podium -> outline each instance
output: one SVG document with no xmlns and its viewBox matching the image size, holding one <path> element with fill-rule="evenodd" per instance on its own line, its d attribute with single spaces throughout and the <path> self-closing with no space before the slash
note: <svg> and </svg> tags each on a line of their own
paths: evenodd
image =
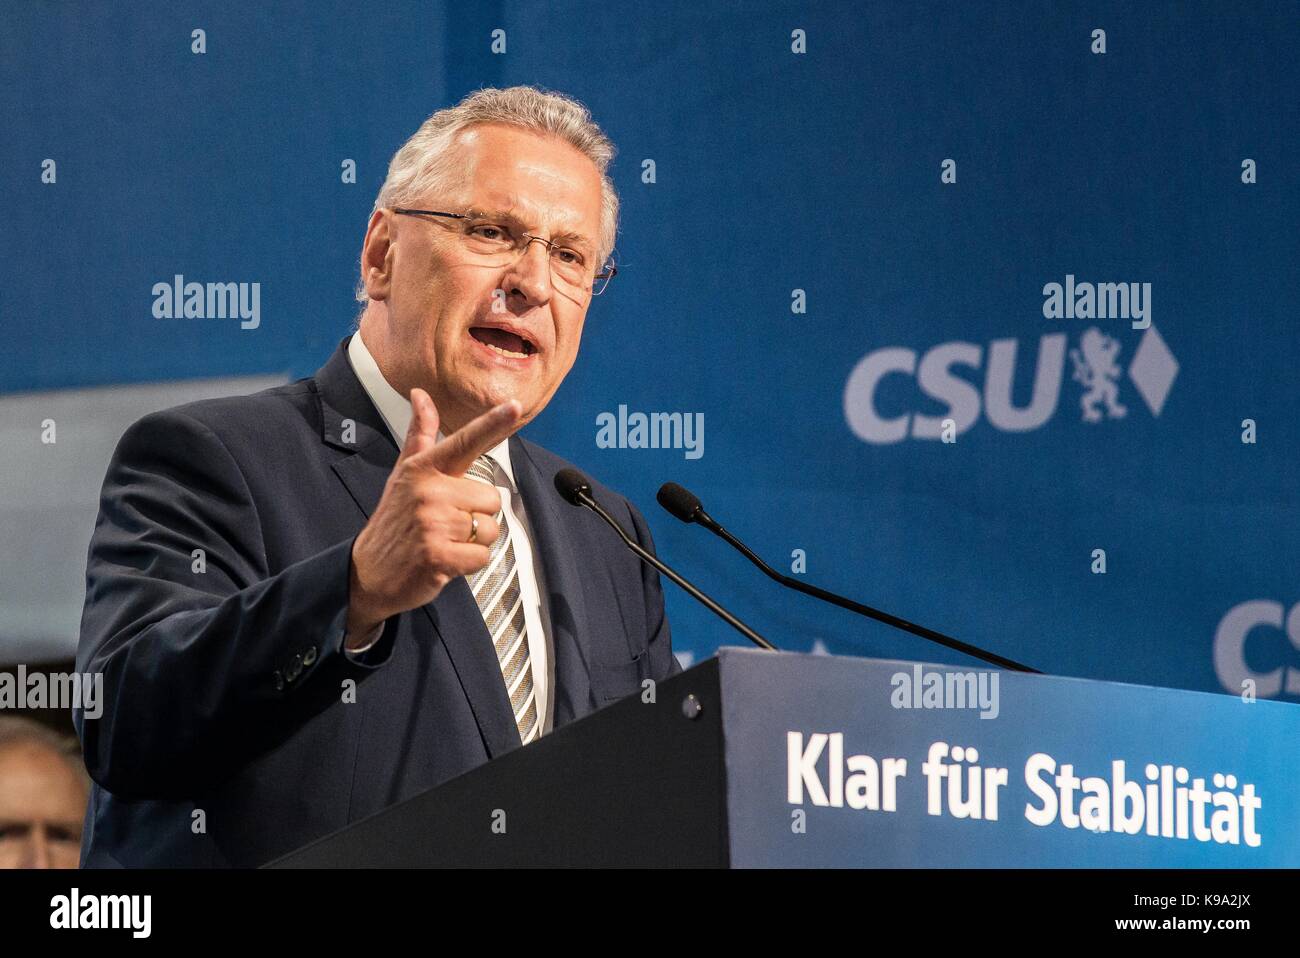
<svg viewBox="0 0 1300 958">
<path fill-rule="evenodd" d="M 1300 867 L 1300 705 L 1196 692 L 931 664 L 722 648 L 717 657 L 274 862 L 270 867 L 506 867 L 510 866 L 715 867 Z"/>
</svg>

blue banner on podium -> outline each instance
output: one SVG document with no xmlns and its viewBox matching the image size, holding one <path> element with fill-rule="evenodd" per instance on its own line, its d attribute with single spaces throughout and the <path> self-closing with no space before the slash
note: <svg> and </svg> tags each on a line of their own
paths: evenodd
<svg viewBox="0 0 1300 958">
<path fill-rule="evenodd" d="M 732 866 L 1193 867 L 1300 867 L 1300 705 L 1197 692 L 937 665 L 723 648 L 720 657 Z"/>
</svg>

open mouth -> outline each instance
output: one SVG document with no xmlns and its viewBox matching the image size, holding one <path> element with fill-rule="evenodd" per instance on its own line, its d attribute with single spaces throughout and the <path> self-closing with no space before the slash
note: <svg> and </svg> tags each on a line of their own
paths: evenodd
<svg viewBox="0 0 1300 958">
<path fill-rule="evenodd" d="M 471 336 L 479 342 L 506 357 L 520 359 L 529 357 L 538 351 L 536 345 L 527 338 L 507 330 L 491 327 L 471 327 L 469 331 Z"/>
</svg>

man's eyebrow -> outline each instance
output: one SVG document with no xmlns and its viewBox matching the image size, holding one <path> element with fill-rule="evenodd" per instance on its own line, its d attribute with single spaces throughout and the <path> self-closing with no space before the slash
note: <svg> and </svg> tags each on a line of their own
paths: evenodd
<svg viewBox="0 0 1300 958">
<path fill-rule="evenodd" d="M 513 208 L 501 210 L 487 210 L 475 207 L 469 210 L 469 215 L 475 220 L 503 221 L 521 228 L 525 227 L 525 222 Z M 554 241 L 563 241 L 582 244 L 594 250 L 596 244 L 592 239 L 579 231 L 573 230 L 561 230 L 550 237 Z"/>
<path fill-rule="evenodd" d="M 523 221 L 513 210 L 490 210 L 480 207 L 471 207 L 466 214 L 472 218 L 478 220 L 482 219 L 503 220 L 516 224 L 522 225 Z"/>
<path fill-rule="evenodd" d="M 595 243 L 583 233 L 571 230 L 558 232 L 552 235 L 552 241 L 563 242 L 573 246 L 580 246 L 584 248 L 584 251 L 590 251 L 594 253 L 595 248 Z"/>
</svg>

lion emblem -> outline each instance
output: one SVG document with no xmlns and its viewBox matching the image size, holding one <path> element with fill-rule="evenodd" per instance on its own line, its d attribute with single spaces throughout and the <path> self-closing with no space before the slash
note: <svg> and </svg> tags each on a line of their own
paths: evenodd
<svg viewBox="0 0 1300 958">
<path fill-rule="evenodd" d="M 1116 361 L 1122 345 L 1115 339 L 1104 334 L 1094 326 L 1082 333 L 1079 349 L 1071 349 L 1069 354 L 1074 366 L 1073 379 L 1083 385 L 1085 392 L 1080 401 L 1084 422 L 1100 422 L 1103 417 L 1098 405 L 1104 405 L 1107 415 L 1115 419 L 1124 417 L 1128 409 L 1118 402 L 1119 380 L 1122 370 Z"/>
</svg>

